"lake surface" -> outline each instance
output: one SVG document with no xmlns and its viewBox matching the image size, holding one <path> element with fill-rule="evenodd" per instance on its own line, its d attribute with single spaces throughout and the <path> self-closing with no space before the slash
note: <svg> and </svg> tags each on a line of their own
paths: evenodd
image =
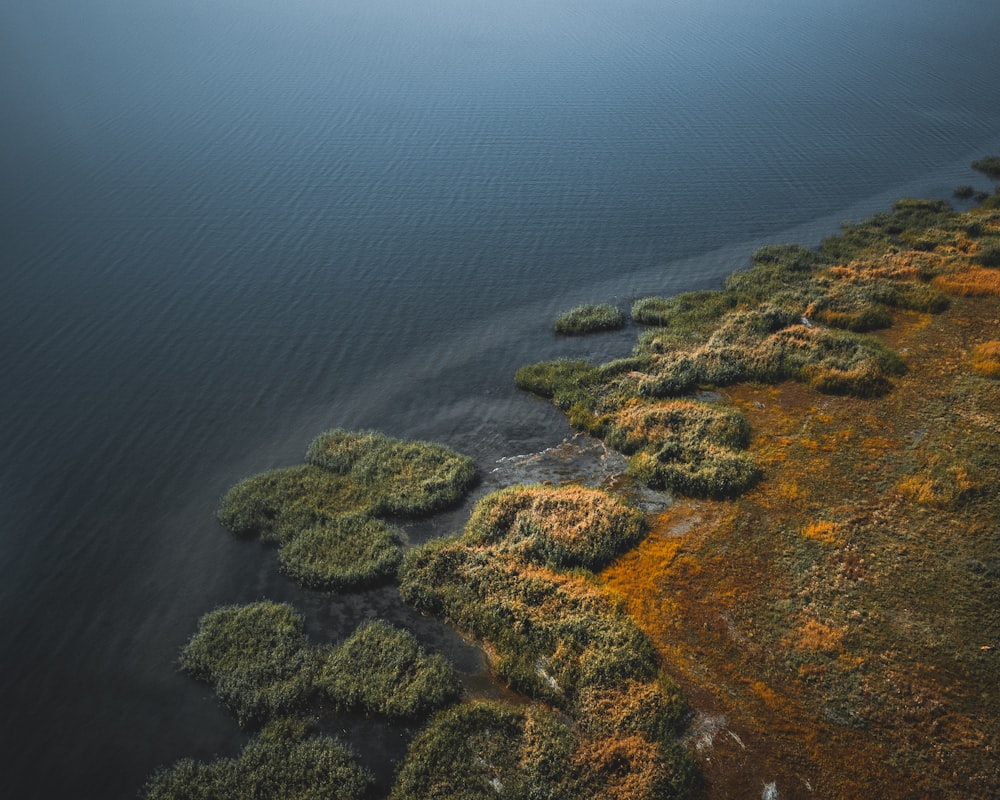
<svg viewBox="0 0 1000 800">
<path fill-rule="evenodd" d="M 497 459 L 554 445 L 570 432 L 554 409 L 513 389 L 512 374 L 523 363 L 572 353 L 604 358 L 626 353 L 635 333 L 559 342 L 549 330 L 554 315 L 581 301 L 628 303 L 640 296 L 715 286 L 762 242 L 812 243 L 903 195 L 947 197 L 958 183 L 993 189 L 967 163 L 1000 150 L 996 0 L 869 2 L 850 0 L 679 1 L 375 0 L 145 0 L 14 0 L 0 6 L 0 421 L 0 794 L 12 797 L 133 798 L 152 769 L 182 757 L 236 753 L 244 739 L 208 689 L 177 672 L 176 655 L 203 613 L 220 604 L 271 598 L 295 601 L 316 636 L 339 639 L 367 616 L 390 616 L 474 676 L 482 660 L 445 627 L 404 611 L 391 589 L 343 599 L 298 591 L 277 572 L 274 552 L 229 538 L 213 520 L 220 495 L 241 476 L 300 461 L 310 439 L 327 427 L 376 427 L 392 435 L 435 439 L 470 454 L 486 472 Z M 359 719 L 338 721 L 386 786 L 407 734 Z M 461 511 L 440 526 L 462 525 Z"/>
</svg>

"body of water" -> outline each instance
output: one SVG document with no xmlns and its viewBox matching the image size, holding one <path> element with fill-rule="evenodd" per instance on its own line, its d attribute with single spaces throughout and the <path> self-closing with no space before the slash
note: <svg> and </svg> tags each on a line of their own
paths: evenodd
<svg viewBox="0 0 1000 800">
<path fill-rule="evenodd" d="M 15 0 L 0 7 L 0 697 L 0 794 L 12 797 L 133 798 L 152 769 L 182 757 L 236 753 L 244 739 L 208 689 L 176 671 L 177 653 L 203 613 L 217 605 L 269 597 L 296 602 L 316 636 L 338 639 L 368 616 L 389 616 L 473 675 L 481 657 L 442 625 L 405 612 L 390 589 L 345 599 L 300 592 L 277 573 L 274 552 L 227 537 L 212 516 L 222 493 L 241 476 L 301 460 L 309 440 L 326 427 L 374 427 L 396 436 L 434 439 L 472 455 L 486 471 L 498 458 L 552 446 L 569 432 L 560 414 L 512 388 L 513 371 L 530 361 L 583 352 L 600 359 L 628 352 L 634 333 L 558 342 L 549 329 L 554 315 L 583 300 L 627 305 L 639 296 L 715 286 L 761 243 L 792 240 L 810 244 L 903 195 L 946 196 L 960 182 L 992 188 L 967 168 L 971 159 L 1000 151 L 1000 105 L 996 77 L 1000 6 L 993 0 L 883 2 L 520 0 L 285 0 L 89 0 Z M 407 735 L 363 719 L 341 722 L 385 786 Z"/>
</svg>

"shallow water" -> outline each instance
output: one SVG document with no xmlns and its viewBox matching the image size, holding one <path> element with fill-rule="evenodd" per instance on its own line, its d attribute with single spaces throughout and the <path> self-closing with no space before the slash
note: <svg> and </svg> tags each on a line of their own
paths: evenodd
<svg viewBox="0 0 1000 800">
<path fill-rule="evenodd" d="M 389 591 L 341 600 L 298 591 L 278 574 L 273 551 L 229 539 L 213 521 L 218 498 L 238 477 L 300 460 L 310 439 L 326 427 L 377 427 L 393 435 L 435 439 L 469 453 L 488 471 L 497 459 L 557 445 L 569 431 L 555 410 L 512 389 L 512 372 L 527 361 L 580 352 L 606 358 L 627 352 L 635 333 L 560 342 L 548 330 L 553 316 L 571 305 L 713 286 L 764 241 L 816 242 L 844 219 L 861 217 L 903 195 L 947 196 L 956 184 L 990 185 L 966 167 L 973 158 L 1000 151 L 995 45 L 1000 9 L 992 0 L 892 3 L 701 2 L 402 2 L 398 0 L 149 2 L 44 0 L 0 6 L 0 244 L 3 389 L 0 393 L 0 684 L 3 792 L 22 797 L 131 797 L 158 763 L 237 751 L 242 737 L 207 689 L 176 672 L 176 655 L 202 613 L 221 603 L 290 598 L 304 609 L 316 636 L 342 637 L 365 615 L 388 615 L 475 672 L 479 656 L 442 627 L 402 610 Z M 371 763 L 400 748 L 367 723 L 355 738 Z M 461 511 L 438 527 L 460 526 Z"/>
</svg>

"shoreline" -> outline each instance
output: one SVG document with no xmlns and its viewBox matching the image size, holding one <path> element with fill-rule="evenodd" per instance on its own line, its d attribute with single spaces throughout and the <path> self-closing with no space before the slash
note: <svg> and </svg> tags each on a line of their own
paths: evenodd
<svg viewBox="0 0 1000 800">
<path fill-rule="evenodd" d="M 647 328 L 634 356 L 601 367 L 586 366 L 581 362 L 549 362 L 518 372 L 518 385 L 552 399 L 568 415 L 572 425 L 607 441 L 631 457 L 628 467 L 633 485 L 646 484 L 697 498 L 670 505 L 663 503 L 647 514 L 652 530 L 638 545 L 622 549 L 629 541 L 635 541 L 635 532 L 611 547 L 620 552 L 610 566 L 605 566 L 611 554 L 607 544 L 596 545 L 609 536 L 599 520 L 596 528 L 588 528 L 579 543 L 564 542 L 555 551 L 545 537 L 562 538 L 566 523 L 544 517 L 549 503 L 569 503 L 570 515 L 579 503 L 592 501 L 578 493 L 564 500 L 558 484 L 575 484 L 564 464 L 551 488 L 526 494 L 501 490 L 479 500 L 464 538 L 437 541 L 408 551 L 401 578 L 405 599 L 424 612 L 440 615 L 480 644 L 509 686 L 543 703 L 524 707 L 526 711 L 500 711 L 507 706 L 495 704 L 481 709 L 472 702 L 471 717 L 439 715 L 414 743 L 420 755 L 411 757 L 439 759 L 434 725 L 456 724 L 463 727 L 478 715 L 515 713 L 510 725 L 543 725 L 557 724 L 547 720 L 545 706 L 564 710 L 580 736 L 560 758 L 577 759 L 592 751 L 591 737 L 601 735 L 619 743 L 606 758 L 624 759 L 633 791 L 643 785 L 642 793 L 658 796 L 663 792 L 687 796 L 693 790 L 685 759 L 697 761 L 708 784 L 708 796 L 729 796 L 724 793 L 758 780 L 773 784 L 782 792 L 795 791 L 789 786 L 793 781 L 786 775 L 768 780 L 765 765 L 775 765 L 776 771 L 786 759 L 802 764 L 803 757 L 810 763 L 829 765 L 816 751 L 802 752 L 800 738 L 808 734 L 810 713 L 796 705 L 798 717 L 803 721 L 790 733 L 787 727 L 775 738 L 758 724 L 764 710 L 789 710 L 783 693 L 767 684 L 778 680 L 770 673 L 752 681 L 765 705 L 752 712 L 730 701 L 712 702 L 713 691 L 717 697 L 732 697 L 736 687 L 725 682 L 734 680 L 727 667 L 704 655 L 704 648 L 695 644 L 694 653 L 714 666 L 715 683 L 706 683 L 706 674 L 694 665 L 697 658 L 684 654 L 684 644 L 664 638 L 665 630 L 676 630 L 676 622 L 665 623 L 650 612 L 651 605 L 676 602 L 641 581 L 651 571 L 670 584 L 674 564 L 702 573 L 703 564 L 716 559 L 720 548 L 729 553 L 738 542 L 725 543 L 712 538 L 723 533 L 730 538 L 747 523 L 741 521 L 757 504 L 771 509 L 775 492 L 790 492 L 797 482 L 774 483 L 784 463 L 760 443 L 774 437 L 773 421 L 761 413 L 773 403 L 782 404 L 773 398 L 785 395 L 799 403 L 821 403 L 824 408 L 842 405 L 852 410 L 831 437 L 850 438 L 859 409 L 871 404 L 894 402 L 901 387 L 909 387 L 915 377 L 889 357 L 893 345 L 908 353 L 907 335 L 928 328 L 933 320 L 964 320 L 955 313 L 973 308 L 981 315 L 995 309 L 994 288 L 987 285 L 981 293 L 989 299 L 973 301 L 961 287 L 983 279 L 975 272 L 978 255 L 1000 237 L 1000 214 L 989 210 L 998 206 L 991 198 L 983 207 L 959 214 L 928 201 L 897 201 L 895 212 L 900 220 L 910 220 L 902 234 L 923 242 L 917 250 L 862 244 L 870 237 L 896 237 L 877 215 L 833 238 L 856 259 L 818 257 L 815 252 L 788 246 L 760 248 L 754 269 L 728 279 L 725 292 L 736 293 L 719 306 L 716 298 L 728 298 L 722 291 L 691 293 L 693 306 L 678 305 L 685 295 L 665 301 L 659 328 Z M 595 631 L 621 623 L 611 621 L 616 613 L 595 598 L 609 590 L 628 611 L 658 652 L 654 660 L 681 681 L 683 687 L 702 707 L 695 707 L 694 721 L 688 719 L 686 734 L 680 723 L 676 701 L 657 700 L 636 718 L 611 722 L 608 711 L 599 709 L 610 701 L 604 695 L 610 690 L 617 699 L 612 706 L 630 705 L 634 692 L 642 693 L 632 681 L 649 681 L 652 668 L 641 663 L 613 668 L 594 683 L 574 684 L 579 667 L 572 660 L 560 667 L 559 647 L 583 647 L 574 658 L 588 658 L 588 645 L 572 645 L 556 628 L 529 646 L 534 667 L 526 672 L 521 663 L 528 640 L 510 640 L 504 627 L 488 617 L 467 616 L 475 606 L 513 602 L 514 593 L 521 591 L 517 569 L 548 586 L 555 606 L 567 609 L 556 614 L 554 621 L 559 624 L 559 613 L 575 614 L 574 603 L 584 603 L 589 610 L 579 624 Z M 497 504 L 501 516 L 515 512 L 544 534 L 538 545 L 529 543 L 526 556 L 516 555 L 515 570 L 508 579 L 496 571 L 497 558 L 510 558 L 486 542 L 497 542 L 504 549 L 518 527 L 475 533 L 489 503 Z M 834 627 L 832 623 L 813 617 L 803 621 L 806 653 L 816 650 L 827 660 L 819 666 L 803 658 L 796 661 L 808 680 L 812 675 L 826 676 L 839 659 L 856 659 L 854 651 L 837 649 L 849 641 L 848 626 Z M 626 789 L 602 784 L 610 778 L 601 758 L 585 769 L 576 768 L 569 786 L 578 793 L 586 786 L 586 791 L 611 792 L 608 797 Z M 884 794 L 906 772 L 871 769 L 863 780 L 850 788 Z M 719 624 L 704 624 L 713 635 L 722 633 L 744 645 L 748 635 L 733 620 L 736 607 L 718 613 Z M 843 544 L 840 528 L 853 523 L 822 518 L 812 533 L 804 534 L 826 544 Z M 851 556 L 835 551 L 839 569 L 853 570 L 853 578 L 865 573 L 864 559 L 853 542 Z M 688 593 L 696 606 L 705 604 L 706 587 L 688 574 L 684 582 L 677 583 L 676 596 Z M 470 557 L 485 558 L 493 573 L 455 572 L 455 565 Z M 779 622 L 763 635 L 770 636 L 776 648 L 799 650 Z M 422 797 L 408 757 L 400 775 L 411 775 L 409 787 L 394 790 L 393 797 Z M 754 595 L 752 585 L 742 584 L 740 603 L 752 608 L 778 601 L 773 598 Z M 529 606 L 510 605 L 515 625 L 537 626 Z M 684 400 L 692 388 L 703 391 L 706 386 L 720 393 L 711 404 Z M 736 359 L 721 373 L 713 362 L 724 351 L 710 342 L 732 342 L 730 359 Z M 712 745 L 720 730 L 739 746 L 740 765 L 734 755 Z M 597 475 L 609 498 L 621 491 L 622 486 L 609 472 Z M 454 595 L 449 587 L 485 580 L 476 596 Z M 671 682 L 664 674 L 642 691 L 671 694 Z M 733 409 L 742 419 L 749 419 L 752 439 L 719 409 Z M 861 740 L 857 735 L 836 738 L 845 764 L 851 757 L 851 742 Z M 754 311 L 754 304 L 783 303 L 801 311 Z M 812 796 L 824 775 L 797 776 Z M 533 561 L 533 547 L 560 554 L 556 561 Z M 896 480 L 892 507 L 898 512 L 901 496 L 906 496 L 905 481 Z M 801 287 L 806 301 L 793 293 L 787 297 L 774 288 L 790 283 Z M 857 338 L 857 333 L 827 333 L 829 325 L 854 328 L 874 335 Z M 756 747 L 761 759 L 746 771 L 748 747 Z M 754 366 L 755 359 L 774 357 L 766 353 L 776 352 L 779 360 L 769 367 Z M 680 436 L 680 450 L 658 450 L 670 437 Z M 806 355 L 789 361 L 782 348 L 805 348 Z M 445 570 L 424 587 L 421 570 Z M 715 642 L 717 652 L 731 657 L 733 642 Z M 596 546 L 600 561 L 574 561 Z M 514 580 L 496 596 L 490 582 Z M 578 575 L 564 573 L 566 566 L 579 563 L 585 571 Z M 944 294 L 938 286 L 950 289 L 952 310 L 945 310 Z M 666 759 L 659 767 L 638 767 L 650 758 Z M 686 756 L 671 743 L 680 735 L 686 743 Z M 852 620 L 868 615 L 855 607 L 846 612 Z M 746 472 L 743 464 L 755 459 L 763 467 Z M 796 420 L 831 416 L 814 410 Z M 729 339 L 718 339 L 719 332 L 735 325 Z M 746 565 L 729 566 L 734 575 L 751 569 Z M 505 767 L 505 780 L 514 779 L 513 764 Z M 691 555 L 699 545 L 710 548 L 695 559 Z M 747 553 L 750 563 L 761 563 L 759 553 Z M 475 780 L 464 772 L 447 780 Z M 560 796 L 569 789 L 563 783 L 552 789 Z M 783 498 L 786 505 L 799 499 L 797 492 Z M 604 587 L 597 596 L 586 584 Z M 436 771 L 429 765 L 418 767 L 429 775 Z M 895 293 L 886 294 L 885 282 L 889 280 Z M 846 361 L 839 351 L 854 348 Z M 698 350 L 699 342 L 709 341 L 708 350 Z M 716 712 L 726 708 L 731 722 Z M 675 330 L 665 338 L 657 330 Z M 908 498 L 921 503 L 919 492 Z M 800 522 L 797 530 L 813 530 Z M 785 441 L 794 440 L 794 434 L 784 434 Z M 565 736 L 552 727 L 552 736 Z M 688 643 L 696 631 L 687 630 Z M 761 328 L 757 318 L 769 320 Z M 765 570 L 779 570 L 772 562 Z M 811 549 L 808 557 L 821 558 Z M 525 462 L 523 457 L 512 457 L 515 462 Z M 517 737 L 508 744 L 517 748 Z M 599 648 L 594 655 L 608 655 Z M 981 247 L 973 240 L 985 239 Z M 836 245 L 824 243 L 825 250 Z"/>
</svg>

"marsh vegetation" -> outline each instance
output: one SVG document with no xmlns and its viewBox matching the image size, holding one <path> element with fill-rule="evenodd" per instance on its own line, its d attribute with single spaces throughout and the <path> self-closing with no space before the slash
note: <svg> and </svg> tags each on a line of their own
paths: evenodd
<svg viewBox="0 0 1000 800">
<path fill-rule="evenodd" d="M 425 516 L 456 504 L 475 483 L 476 473 L 473 461 L 442 446 L 418 441 L 401 441 L 373 431 L 353 432 L 337 429 L 320 434 L 309 446 L 304 465 L 270 471 L 238 482 L 224 497 L 219 512 L 220 523 L 240 538 L 258 536 L 265 542 L 278 544 L 280 566 L 289 576 L 308 588 L 335 591 L 349 591 L 391 580 L 401 559 L 400 537 L 383 518 Z"/>
<path fill-rule="evenodd" d="M 578 306 L 559 316 L 554 323 L 555 332 L 562 335 L 578 335 L 619 329 L 625 326 L 625 316 L 619 308 L 609 304 L 587 304 Z"/>
</svg>

